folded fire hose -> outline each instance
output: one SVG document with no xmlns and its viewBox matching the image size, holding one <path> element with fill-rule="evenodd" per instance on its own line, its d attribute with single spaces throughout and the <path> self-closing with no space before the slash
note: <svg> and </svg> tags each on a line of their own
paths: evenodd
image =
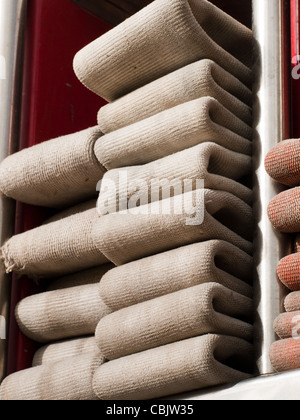
<svg viewBox="0 0 300 420">
<path fill-rule="evenodd" d="M 5 159 L 0 165 L 0 190 L 4 195 L 26 203 L 58 209 L 57 215 L 38 227 L 7 239 L 1 250 L 1 258 L 7 271 L 50 282 L 47 291 L 22 299 L 17 305 L 15 315 L 20 329 L 28 337 L 41 344 L 35 355 L 31 368 L 11 374 L 0 385 L 0 399 L 42 400 L 151 399 L 248 379 L 253 375 L 252 264 L 252 194 L 250 181 L 252 145 L 251 86 L 251 31 L 205 0 L 155 0 L 148 6 L 79 51 L 74 58 L 74 71 L 83 85 L 109 102 L 97 114 L 97 126 L 25 149 Z M 119 181 L 126 174 L 126 183 Z"/>
</svg>

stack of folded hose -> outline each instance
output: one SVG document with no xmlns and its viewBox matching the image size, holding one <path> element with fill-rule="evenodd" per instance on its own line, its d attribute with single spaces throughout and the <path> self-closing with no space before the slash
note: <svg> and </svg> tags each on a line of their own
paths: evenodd
<svg viewBox="0 0 300 420">
<path fill-rule="evenodd" d="M 7 376 L 0 388 L 0 399 L 85 399 L 152 399 L 227 383 L 234 383 L 251 377 L 253 369 L 252 338 L 252 192 L 248 180 L 251 170 L 251 50 L 252 42 L 251 31 L 205 0 L 157 0 L 78 52 L 74 59 L 74 70 L 78 78 L 87 88 L 109 102 L 98 111 L 97 126 L 20 151 L 0 164 L 0 190 L 7 196 L 26 203 L 58 209 L 57 214 L 41 226 L 8 239 L 1 249 L 1 256 L 7 272 L 13 272 L 39 280 L 50 279 L 46 292 L 24 298 L 16 307 L 16 318 L 22 333 L 42 345 L 33 359 L 33 367 Z"/>
</svg>

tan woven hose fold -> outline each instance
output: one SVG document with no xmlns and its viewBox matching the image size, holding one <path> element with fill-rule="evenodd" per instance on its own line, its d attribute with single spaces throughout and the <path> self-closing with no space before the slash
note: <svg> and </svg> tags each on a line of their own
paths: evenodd
<svg viewBox="0 0 300 420">
<path fill-rule="evenodd" d="M 237 79 L 214 62 L 210 60 L 204 59 L 188 65 L 148 84 L 100 108 L 98 115 L 98 123 L 102 132 L 106 134 L 142 120 L 161 112 L 189 101 L 204 97 L 213 97 L 217 100 L 226 108 L 243 121 L 251 126 L 252 122 L 252 114 L 251 110 L 252 98 L 252 93 L 246 86 Z"/>
<path fill-rule="evenodd" d="M 103 400 L 141 400 L 154 399 L 223 384 L 240 382 L 251 377 L 252 353 L 252 345 L 242 339 L 220 335 L 205 335 L 198 337 L 181 341 L 121 358 L 104 364 L 96 370 L 93 379 L 93 388 L 96 395 Z"/>
<path fill-rule="evenodd" d="M 87 285 L 53 291 L 46 292 L 30 296 L 20 301 L 16 307 L 15 313 L 18 324 L 22 332 L 28 337 L 37 342 L 45 343 L 71 337 L 79 337 L 85 335 L 93 334 L 98 323 L 101 318 L 111 312 L 99 296 L 98 289 L 98 284 Z"/>
<path fill-rule="evenodd" d="M 108 263 L 108 261 L 94 244 L 91 238 L 92 232 L 99 217 L 98 213 L 95 207 L 88 210 L 46 224 L 12 237 L 5 243 L 1 249 L 1 257 L 5 265 L 7 272 L 14 272 L 32 277 L 53 277 L 71 273 Z"/>
<path fill-rule="evenodd" d="M 245 339 L 251 342 L 253 329 L 249 322 L 242 321 L 238 318 L 251 320 L 253 305 L 252 300 L 236 293 L 216 283 L 208 283 L 181 290 L 170 294 L 119 310 L 104 317 L 100 320 L 96 330 L 96 340 L 99 348 L 105 357 L 109 360 L 117 359 L 121 357 L 182 340 L 209 333 L 229 335 Z"/>
<path fill-rule="evenodd" d="M 77 286 L 81 286 L 89 284 L 98 284 L 102 278 L 104 274 L 105 274 L 115 266 L 108 263 L 97 267 L 75 273 L 70 274 L 66 276 L 59 277 L 49 281 L 46 291 L 50 291 L 75 287 Z"/>
<path fill-rule="evenodd" d="M 288 339 L 282 339 L 273 343 L 270 349 L 270 358 L 272 365 L 276 372 L 285 372 L 300 369 L 300 339 L 290 338 Z"/>
<path fill-rule="evenodd" d="M 97 398 L 93 392 L 92 385 L 93 375 L 95 371 L 104 361 L 103 355 L 92 352 L 90 353 L 56 362 L 34 367 L 14 373 L 6 378 L 2 383 L 0 387 L 0 400 L 75 400 L 96 400 Z"/>
<path fill-rule="evenodd" d="M 85 354 L 94 352 L 96 355 L 99 351 L 94 335 L 93 336 L 63 340 L 46 345 L 39 348 L 34 355 L 32 365 L 33 367 L 65 360 L 67 358 L 80 356 Z"/>
<path fill-rule="evenodd" d="M 212 282 L 218 283 L 236 292 L 248 297 L 252 297 L 252 289 L 251 285 L 252 259 L 249 255 L 227 242 L 217 240 L 197 243 L 138 260 L 115 268 L 106 273 L 99 284 L 100 295 L 104 302 L 114 311 L 190 287 L 205 283 Z"/>
<path fill-rule="evenodd" d="M 101 137 L 102 133 L 98 127 L 94 127 L 76 133 L 50 140 L 23 150 L 6 158 L 0 165 L 0 190 L 7 196 L 22 202 L 34 205 L 58 208 L 70 206 L 96 196 L 96 184 L 102 177 L 105 171 L 96 158 L 93 150 L 95 142 Z"/>
<path fill-rule="evenodd" d="M 79 51 L 74 58 L 74 70 L 79 80 L 89 89 L 110 102 L 154 80 L 180 68 L 203 58 L 211 59 L 249 86 L 251 82 L 251 62 L 252 34 L 250 30 L 205 0 L 156 0 L 148 6 Z"/>
<path fill-rule="evenodd" d="M 203 189 L 180 195 L 154 203 L 130 209 L 126 212 L 114 213 L 98 218 L 93 234 L 95 245 L 105 256 L 117 266 L 132 261 L 182 246 L 214 239 L 224 240 L 233 244 L 248 253 L 252 252 L 251 236 L 252 226 L 252 210 L 250 206 L 230 193 Z"/>
<path fill-rule="evenodd" d="M 252 201 L 252 191 L 238 181 L 251 173 L 252 163 L 251 157 L 228 150 L 214 143 L 204 143 L 193 147 L 158 160 L 145 165 L 127 167 L 111 170 L 106 173 L 102 181 L 98 203 L 98 209 L 102 215 L 122 210 L 136 206 L 136 192 L 138 191 L 140 203 L 149 203 L 164 198 L 164 194 L 173 195 L 182 194 L 188 186 L 192 189 L 197 187 L 197 181 L 203 181 L 205 188 L 229 192 L 243 200 L 250 205 Z"/>
<path fill-rule="evenodd" d="M 127 166 L 142 165 L 205 142 L 212 142 L 235 152 L 251 155 L 252 145 L 251 146 L 252 132 L 251 128 L 244 123 L 225 108 L 215 99 L 209 97 L 205 97 L 182 104 L 141 121 L 103 136 L 95 144 L 95 156 L 107 170 Z"/>
</svg>

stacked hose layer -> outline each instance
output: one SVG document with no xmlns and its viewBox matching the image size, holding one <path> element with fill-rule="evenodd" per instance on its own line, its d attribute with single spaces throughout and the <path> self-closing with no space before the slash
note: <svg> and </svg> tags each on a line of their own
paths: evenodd
<svg viewBox="0 0 300 420">
<path fill-rule="evenodd" d="M 0 251 L 6 270 L 36 278 L 52 279 L 46 292 L 25 298 L 16 307 L 16 318 L 23 333 L 41 344 L 30 369 L 13 374 L 4 380 L 0 388 L 1 399 L 150 399 L 227 383 L 236 383 L 252 375 L 252 298 L 251 276 L 252 258 L 252 192 L 247 180 L 251 170 L 251 31 L 205 0 L 157 0 L 77 53 L 74 59 L 74 69 L 80 81 L 89 89 L 110 102 L 98 112 L 96 126 L 72 135 L 50 140 L 11 156 L 0 165 L 0 187 L 3 194 L 27 203 L 61 209 L 56 217 L 35 229 L 8 239 Z M 97 189 L 100 193 L 96 204 L 95 196 Z"/>
</svg>

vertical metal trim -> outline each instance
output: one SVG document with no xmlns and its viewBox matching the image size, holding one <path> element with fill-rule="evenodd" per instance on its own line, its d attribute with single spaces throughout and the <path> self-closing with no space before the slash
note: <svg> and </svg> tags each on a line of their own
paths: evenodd
<svg viewBox="0 0 300 420">
<path fill-rule="evenodd" d="M 25 25 L 26 0 L 0 0 L 0 161 L 18 149 L 20 123 L 22 74 L 23 70 L 22 60 L 23 54 L 24 31 Z M 0 381 L 5 377 L 6 371 L 7 331 L 9 313 L 10 291 L 10 276 L 5 274 L 4 266 L 1 263 L 0 270 Z M 14 230 L 15 205 L 14 201 L 0 195 L 0 238 L 1 244 L 13 234 Z"/>
<path fill-rule="evenodd" d="M 256 365 L 258 374 L 263 375 L 274 373 L 269 356 L 269 351 L 272 344 L 277 338 L 273 329 L 273 322 L 281 311 L 283 289 L 277 278 L 276 270 L 279 259 L 291 252 L 291 242 L 289 237 L 274 230 L 267 216 L 267 210 L 269 203 L 283 188 L 272 180 L 265 171 L 264 160 L 267 153 L 279 142 L 290 137 L 290 117 L 289 108 L 290 100 L 289 83 L 291 77 L 289 73 L 290 60 L 289 49 L 290 42 L 289 33 L 289 1 L 283 0 L 253 0 L 254 69 L 254 131 L 254 207 L 255 223 L 257 227 L 254 237 L 254 251 L 255 273 L 254 286 L 256 314 L 255 330 Z"/>
</svg>

